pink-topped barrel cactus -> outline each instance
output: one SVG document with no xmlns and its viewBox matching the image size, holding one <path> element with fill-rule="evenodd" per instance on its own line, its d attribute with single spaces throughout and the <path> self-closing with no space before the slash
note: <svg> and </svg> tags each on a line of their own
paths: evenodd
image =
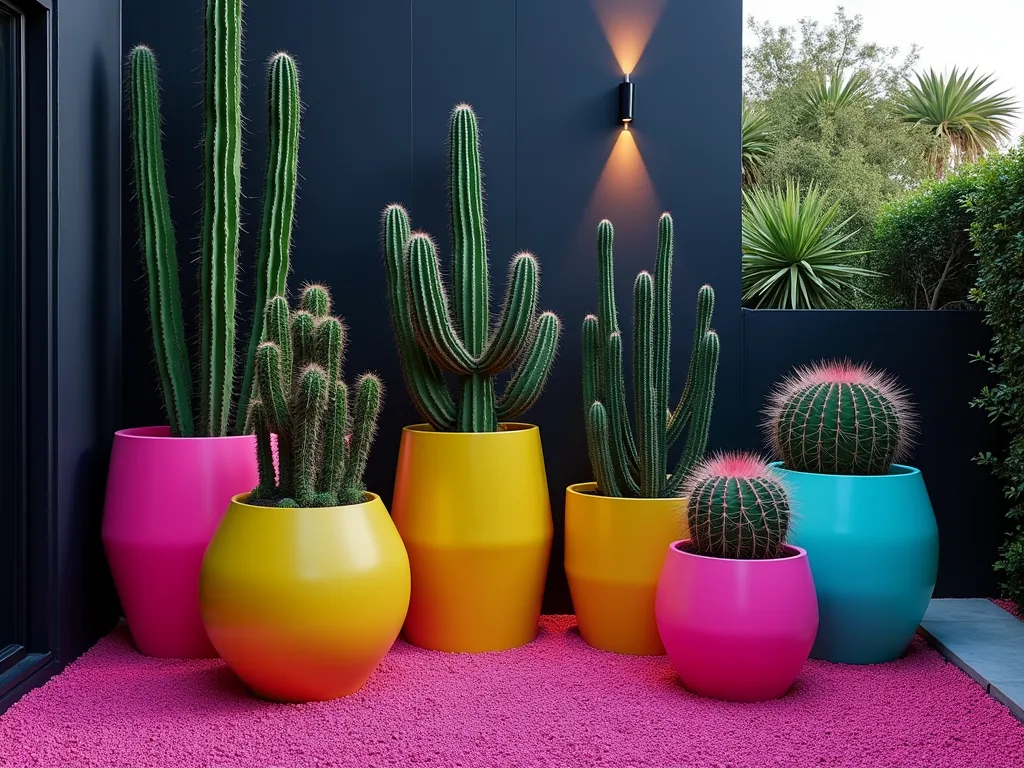
<svg viewBox="0 0 1024 768">
<path fill-rule="evenodd" d="M 778 557 L 785 543 L 790 521 L 790 502 L 785 488 L 768 464 L 757 455 L 742 453 L 716 454 L 700 463 L 690 476 L 685 495 L 689 499 L 687 513 L 693 551 L 707 556 L 737 559 L 765 559 Z"/>
<path fill-rule="evenodd" d="M 904 459 L 909 450 L 916 427 L 916 418 L 907 392 L 892 375 L 863 364 L 855 364 L 848 360 L 822 362 L 799 368 L 779 383 L 771 395 L 766 413 L 766 425 L 774 451 L 782 460 L 786 469 L 802 472 L 848 475 L 882 475 L 888 473 L 891 465 Z"/>
</svg>

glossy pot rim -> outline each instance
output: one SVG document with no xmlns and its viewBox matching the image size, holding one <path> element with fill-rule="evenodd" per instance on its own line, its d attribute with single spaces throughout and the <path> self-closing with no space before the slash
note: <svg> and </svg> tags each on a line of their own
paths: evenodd
<svg viewBox="0 0 1024 768">
<path fill-rule="evenodd" d="M 870 481 L 880 482 L 881 481 L 911 478 L 922 474 L 918 468 L 908 465 L 894 463 L 890 465 L 890 470 L 886 475 L 841 474 L 806 472 L 786 468 L 781 461 L 770 462 L 770 467 L 789 474 L 802 476 L 841 479 L 845 480 Z"/>
<path fill-rule="evenodd" d="M 161 441 L 186 442 L 192 443 L 204 441 L 243 441 L 250 442 L 254 440 L 254 435 L 231 435 L 210 437 L 206 436 L 178 437 L 170 435 L 170 427 L 166 425 L 139 427 L 118 430 L 114 433 L 116 438 L 124 440 L 152 441 L 157 442 Z"/>
<path fill-rule="evenodd" d="M 380 496 L 370 491 L 364 491 L 370 498 L 358 503 L 338 506 L 324 507 L 279 507 L 251 504 L 247 503 L 251 490 L 231 497 L 230 505 L 253 510 L 276 510 L 284 512 L 315 511 L 330 511 L 349 510 L 381 502 Z"/>
<path fill-rule="evenodd" d="M 420 423 L 408 425 L 403 428 L 403 433 L 412 433 L 418 435 L 428 435 L 435 439 L 451 439 L 455 437 L 465 438 L 469 437 L 481 439 L 488 438 L 509 437 L 515 435 L 521 435 L 525 433 L 539 432 L 539 427 L 533 424 L 520 422 L 500 422 L 498 431 L 494 432 L 440 432 L 436 430 L 429 423 Z"/>
<path fill-rule="evenodd" d="M 589 490 L 596 490 L 597 486 L 596 480 L 568 485 L 566 489 L 567 494 L 593 501 L 598 500 L 602 502 L 634 507 L 653 506 L 663 507 L 671 503 L 677 504 L 681 512 L 688 500 L 686 497 L 667 497 L 651 498 L 617 497 L 599 495 L 585 492 Z"/>
<path fill-rule="evenodd" d="M 773 563 L 790 563 L 808 559 L 806 549 L 788 543 L 784 545 L 787 550 L 794 553 L 784 557 L 757 559 L 741 559 L 713 557 L 699 554 L 681 549 L 681 545 L 692 543 L 692 539 L 681 539 L 673 542 L 669 547 L 670 554 L 710 563 L 735 563 L 748 564 L 755 566 L 762 563 L 766 564 Z"/>
</svg>

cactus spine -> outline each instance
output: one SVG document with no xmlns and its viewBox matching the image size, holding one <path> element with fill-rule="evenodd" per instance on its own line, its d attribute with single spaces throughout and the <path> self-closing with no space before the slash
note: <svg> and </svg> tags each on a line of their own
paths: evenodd
<svg viewBox="0 0 1024 768">
<path fill-rule="evenodd" d="M 703 286 L 698 293 L 697 316 L 685 388 L 675 408 L 671 410 L 669 398 L 671 335 L 671 276 L 673 256 L 673 220 L 667 212 L 659 220 L 658 250 L 654 276 L 643 270 L 634 283 L 633 364 L 635 436 L 630 422 L 623 371 L 623 346 L 614 293 L 613 226 L 607 219 L 598 225 L 599 284 L 599 315 L 588 315 L 583 322 L 583 388 L 588 450 L 599 493 L 609 496 L 643 498 L 673 497 L 706 451 L 720 348 L 717 334 L 710 328 L 714 305 L 714 292 L 710 286 Z M 669 475 L 668 452 L 685 432 L 688 436 L 673 471 Z"/>
<path fill-rule="evenodd" d="M 736 559 L 767 559 L 779 557 L 782 553 L 790 525 L 791 513 L 789 497 L 785 487 L 767 464 L 757 456 L 739 453 L 718 455 L 700 463 L 688 479 L 685 494 L 688 499 L 687 514 L 693 552 L 707 556 Z"/>
<path fill-rule="evenodd" d="M 205 71 L 204 194 L 199 277 L 200 294 L 199 388 L 193 392 L 182 314 L 175 240 L 164 168 L 159 93 L 155 57 L 147 46 L 137 46 L 130 54 L 129 85 L 132 151 L 139 212 L 140 244 L 145 255 L 149 308 L 157 367 L 172 436 L 222 436 L 230 433 L 234 395 L 235 305 L 241 186 L 241 0 L 207 0 L 205 22 Z M 269 93 L 270 137 L 256 285 L 257 303 L 283 291 L 287 273 L 296 181 L 299 110 L 298 74 L 292 58 L 280 52 L 271 59 Z M 236 431 L 243 431 L 256 348 L 262 336 L 262 311 L 260 307 L 250 345 Z"/>
<path fill-rule="evenodd" d="M 257 346 L 254 395 L 249 407 L 249 419 L 256 433 L 260 484 L 250 495 L 249 502 L 266 506 L 323 507 L 361 503 L 365 497 L 363 475 L 376 430 L 383 392 L 382 382 L 374 374 L 364 374 L 356 381 L 354 409 L 350 406 L 349 391 L 341 375 L 346 333 L 340 320 L 331 315 L 331 298 L 325 286 L 309 285 L 303 291 L 300 309 L 291 312 L 283 295 L 268 300 L 265 318 L 265 339 Z M 270 434 L 277 434 L 279 471 L 275 473 Z"/>
<path fill-rule="evenodd" d="M 766 423 L 774 450 L 788 469 L 805 472 L 858 475 L 887 474 L 893 461 L 902 461 L 907 455 L 916 427 L 916 418 L 907 393 L 892 376 L 865 365 L 857 365 L 847 361 L 834 361 L 798 368 L 778 385 L 770 397 Z"/>
<path fill-rule="evenodd" d="M 552 312 L 537 313 L 539 270 L 536 258 L 528 253 L 518 253 L 511 261 L 503 306 L 493 330 L 490 321 L 488 267 L 477 119 L 472 109 L 463 103 L 454 109 L 449 122 L 449 200 L 454 296 L 451 302 L 441 277 L 436 245 L 428 234 L 411 232 L 408 214 L 399 204 L 389 205 L 383 213 L 384 245 L 390 311 L 407 385 L 418 411 L 439 431 L 480 432 L 497 431 L 499 423 L 515 419 L 533 405 L 541 394 L 556 354 L 561 323 Z M 516 368 L 502 395 L 495 395 L 494 377 L 514 364 Z M 459 391 L 454 399 L 449 392 L 442 373 L 449 370 L 459 378 Z"/>
</svg>

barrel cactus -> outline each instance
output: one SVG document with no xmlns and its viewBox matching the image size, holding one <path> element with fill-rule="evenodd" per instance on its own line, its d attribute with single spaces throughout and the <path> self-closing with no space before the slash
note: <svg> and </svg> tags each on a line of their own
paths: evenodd
<svg viewBox="0 0 1024 768">
<path fill-rule="evenodd" d="M 598 227 L 600 314 L 586 316 L 583 325 L 583 392 L 588 450 L 599 493 L 606 496 L 641 498 L 675 497 L 684 481 L 704 455 L 708 440 L 720 347 L 717 334 L 710 328 L 715 296 L 711 286 L 703 286 L 698 293 L 697 316 L 686 383 L 679 402 L 670 410 L 671 304 L 671 277 L 673 257 L 673 219 L 667 212 L 660 217 L 655 276 L 643 270 L 634 283 L 633 366 L 635 439 L 629 416 L 623 370 L 623 346 L 614 294 L 613 224 L 605 219 Z M 673 470 L 669 473 L 669 449 L 686 433 L 686 440 Z"/>
<path fill-rule="evenodd" d="M 781 557 L 790 525 L 791 513 L 789 497 L 785 487 L 767 463 L 756 455 L 740 453 L 716 455 L 701 462 L 689 476 L 685 492 L 688 499 L 687 515 L 693 552 L 706 556 L 735 559 L 767 559 Z"/>
<path fill-rule="evenodd" d="M 450 228 L 453 251 L 452 267 L 453 301 L 441 278 L 436 245 L 429 234 L 411 231 L 408 213 L 400 204 L 388 205 L 383 214 L 383 240 L 390 311 L 406 382 L 413 401 L 426 420 L 438 431 L 495 432 L 501 422 L 515 420 L 535 403 L 543 389 L 556 356 L 561 323 L 553 312 L 538 313 L 539 267 L 535 256 L 525 252 L 515 255 L 511 261 L 504 303 L 495 326 L 491 327 L 490 291 L 477 118 L 470 105 L 460 104 L 451 112 L 448 147 Z M 513 365 L 515 369 L 502 394 L 496 394 L 494 379 Z M 453 398 L 444 379 L 444 370 L 458 377 L 458 392 Z"/>
<path fill-rule="evenodd" d="M 269 136 L 256 283 L 256 317 L 242 383 L 239 407 L 235 410 L 235 318 L 242 161 L 241 66 L 242 0 L 207 0 L 205 20 L 205 67 L 204 194 L 199 266 L 200 304 L 198 392 L 194 391 L 181 307 L 177 254 L 164 166 L 159 88 L 155 55 L 146 45 L 135 46 L 129 57 L 128 90 L 132 152 L 140 234 L 148 286 L 148 305 L 158 374 L 172 436 L 219 436 L 244 430 L 256 350 L 262 335 L 263 310 L 267 297 L 285 292 L 296 188 L 300 106 L 297 69 L 293 58 L 282 52 L 270 58 L 268 98 Z"/>
<path fill-rule="evenodd" d="M 264 340 L 257 346 L 254 395 L 249 407 L 249 419 L 256 434 L 260 485 L 249 495 L 249 503 L 267 506 L 298 507 L 323 507 L 362 503 L 365 497 L 363 474 L 376 431 L 384 386 L 374 374 L 362 374 L 355 384 L 353 408 L 348 387 L 341 376 L 346 335 L 340 319 L 331 316 L 331 297 L 325 286 L 311 285 L 304 289 L 299 310 L 291 312 L 286 297 L 276 295 L 267 302 Z M 276 472 L 271 437 L 276 434 L 278 466 Z"/>
<path fill-rule="evenodd" d="M 916 417 L 907 392 L 893 376 L 864 365 L 842 361 L 821 362 L 797 369 L 777 386 L 770 397 L 766 423 L 774 451 L 787 469 L 804 472 L 852 475 L 876 475 L 888 473 L 890 466 L 905 459 L 916 430 Z"/>
</svg>

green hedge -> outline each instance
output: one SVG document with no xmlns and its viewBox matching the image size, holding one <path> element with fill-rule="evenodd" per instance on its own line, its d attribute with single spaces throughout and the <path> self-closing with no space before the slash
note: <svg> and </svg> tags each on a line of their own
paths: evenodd
<svg viewBox="0 0 1024 768">
<path fill-rule="evenodd" d="M 866 265 L 888 276 L 870 286 L 875 305 L 881 308 L 910 309 L 969 309 L 968 297 L 977 277 L 977 259 L 969 236 L 972 216 L 964 204 L 978 188 L 978 171 L 976 166 L 969 166 L 941 181 L 926 183 L 917 190 L 886 204 L 876 222 L 872 251 Z"/>
<path fill-rule="evenodd" d="M 1005 494 L 1011 505 L 1008 516 L 1014 528 L 1001 550 L 1001 559 L 995 567 L 1003 574 L 1004 595 L 1024 608 L 1024 147 L 985 159 L 977 168 L 978 187 L 969 199 L 969 208 L 974 218 L 971 235 L 980 259 L 977 286 L 971 296 L 983 306 L 986 322 L 994 332 L 990 353 L 977 358 L 987 363 L 997 379 L 995 386 L 984 390 L 974 404 L 985 409 L 994 421 L 1004 426 L 1009 431 L 1010 443 L 1006 456 L 997 457 L 989 453 L 979 456 L 979 462 L 990 466 L 1004 484 Z"/>
</svg>

